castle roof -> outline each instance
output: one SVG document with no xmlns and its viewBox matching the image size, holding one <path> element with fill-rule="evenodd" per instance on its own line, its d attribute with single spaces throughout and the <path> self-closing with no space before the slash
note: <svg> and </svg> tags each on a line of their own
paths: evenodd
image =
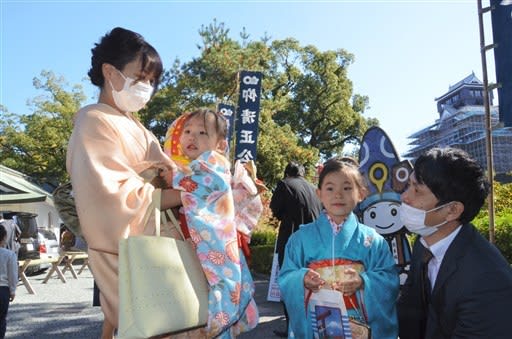
<svg viewBox="0 0 512 339">
<path fill-rule="evenodd" d="M 473 71 L 472 73 L 460 81 L 453 85 L 449 86 L 449 91 L 437 98 L 435 98 L 435 102 L 436 101 L 442 100 L 451 95 L 455 92 L 459 90 L 464 87 L 475 87 L 482 88 L 483 86 L 483 82 L 477 78 Z"/>
</svg>

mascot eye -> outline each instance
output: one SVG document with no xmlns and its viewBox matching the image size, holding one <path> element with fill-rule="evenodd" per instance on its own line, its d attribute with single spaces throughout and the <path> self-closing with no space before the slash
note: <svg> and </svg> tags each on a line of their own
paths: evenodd
<svg viewBox="0 0 512 339">
<path fill-rule="evenodd" d="M 396 216 L 398 213 L 397 209 L 396 208 L 392 208 L 394 209 L 391 209 L 391 214 L 392 216 Z"/>
<path fill-rule="evenodd" d="M 370 214 L 370 217 L 373 219 L 377 218 L 376 217 L 376 213 L 372 211 Z"/>
</svg>

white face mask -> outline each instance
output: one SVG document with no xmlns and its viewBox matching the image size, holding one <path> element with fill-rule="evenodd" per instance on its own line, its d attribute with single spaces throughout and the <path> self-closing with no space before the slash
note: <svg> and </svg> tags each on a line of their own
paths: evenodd
<svg viewBox="0 0 512 339">
<path fill-rule="evenodd" d="M 126 112 L 136 112 L 145 106 L 150 99 L 154 89 L 151 85 L 141 82 L 135 82 L 135 80 L 129 77 L 124 76 L 122 72 L 118 70 L 118 71 L 125 80 L 123 87 L 120 91 L 116 91 L 109 79 L 110 85 L 112 88 L 112 93 L 113 99 L 116 105 L 121 111 Z"/>
<path fill-rule="evenodd" d="M 436 232 L 439 227 L 447 223 L 449 221 L 445 221 L 441 223 L 436 225 L 430 226 L 425 225 L 426 214 L 432 211 L 437 210 L 451 203 L 451 202 L 442 205 L 434 208 L 427 211 L 416 208 L 402 202 L 400 208 L 400 218 L 402 222 L 405 226 L 410 232 L 415 233 L 421 236 L 428 236 Z"/>
</svg>

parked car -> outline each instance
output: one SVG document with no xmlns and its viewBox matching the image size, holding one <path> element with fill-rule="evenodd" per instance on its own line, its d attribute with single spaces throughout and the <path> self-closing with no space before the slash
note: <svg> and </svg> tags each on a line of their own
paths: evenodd
<svg viewBox="0 0 512 339">
<path fill-rule="evenodd" d="M 39 248 L 40 258 L 43 259 L 49 258 L 48 259 L 54 258 L 57 259 L 59 256 L 59 243 L 55 234 L 55 233 L 49 230 L 39 228 L 38 232 Z M 44 264 L 40 265 L 40 271 L 48 268 L 52 265 L 48 263 L 49 264 Z"/>
<path fill-rule="evenodd" d="M 19 227 L 21 233 L 19 237 L 20 243 L 20 248 L 18 254 L 18 260 L 31 259 L 40 259 L 39 250 L 38 229 L 37 225 L 36 214 L 22 212 L 24 213 L 16 213 L 13 218 Z"/>
</svg>

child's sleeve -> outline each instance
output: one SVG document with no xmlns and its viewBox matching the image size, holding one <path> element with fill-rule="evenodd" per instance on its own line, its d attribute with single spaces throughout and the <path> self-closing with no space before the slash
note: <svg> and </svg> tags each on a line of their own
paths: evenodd
<svg viewBox="0 0 512 339">
<path fill-rule="evenodd" d="M 283 264 L 279 272 L 278 282 L 281 293 L 281 300 L 285 303 L 289 316 L 290 326 L 293 330 L 296 338 L 312 338 L 311 326 L 306 312 L 305 299 L 304 277 L 308 270 L 304 264 L 304 253 L 303 242 L 298 234 L 299 231 L 291 235 L 286 245 L 285 254 Z"/>
<path fill-rule="evenodd" d="M 250 238 L 252 231 L 256 226 L 263 211 L 263 206 L 257 186 L 246 169 L 240 161 L 235 162 L 234 174 L 231 181 L 231 185 L 235 207 L 235 221 L 237 226 L 237 230 L 246 236 Z"/>
<path fill-rule="evenodd" d="M 371 241 L 371 253 L 366 264 L 366 271 L 361 273 L 361 277 L 364 281 L 364 302 L 368 317 L 372 330 L 376 337 L 383 338 L 397 337 L 398 333 L 398 328 L 396 308 L 396 301 L 398 297 L 399 289 L 399 283 L 398 272 L 387 241 L 375 232 L 373 232 L 373 241 Z"/>
</svg>

